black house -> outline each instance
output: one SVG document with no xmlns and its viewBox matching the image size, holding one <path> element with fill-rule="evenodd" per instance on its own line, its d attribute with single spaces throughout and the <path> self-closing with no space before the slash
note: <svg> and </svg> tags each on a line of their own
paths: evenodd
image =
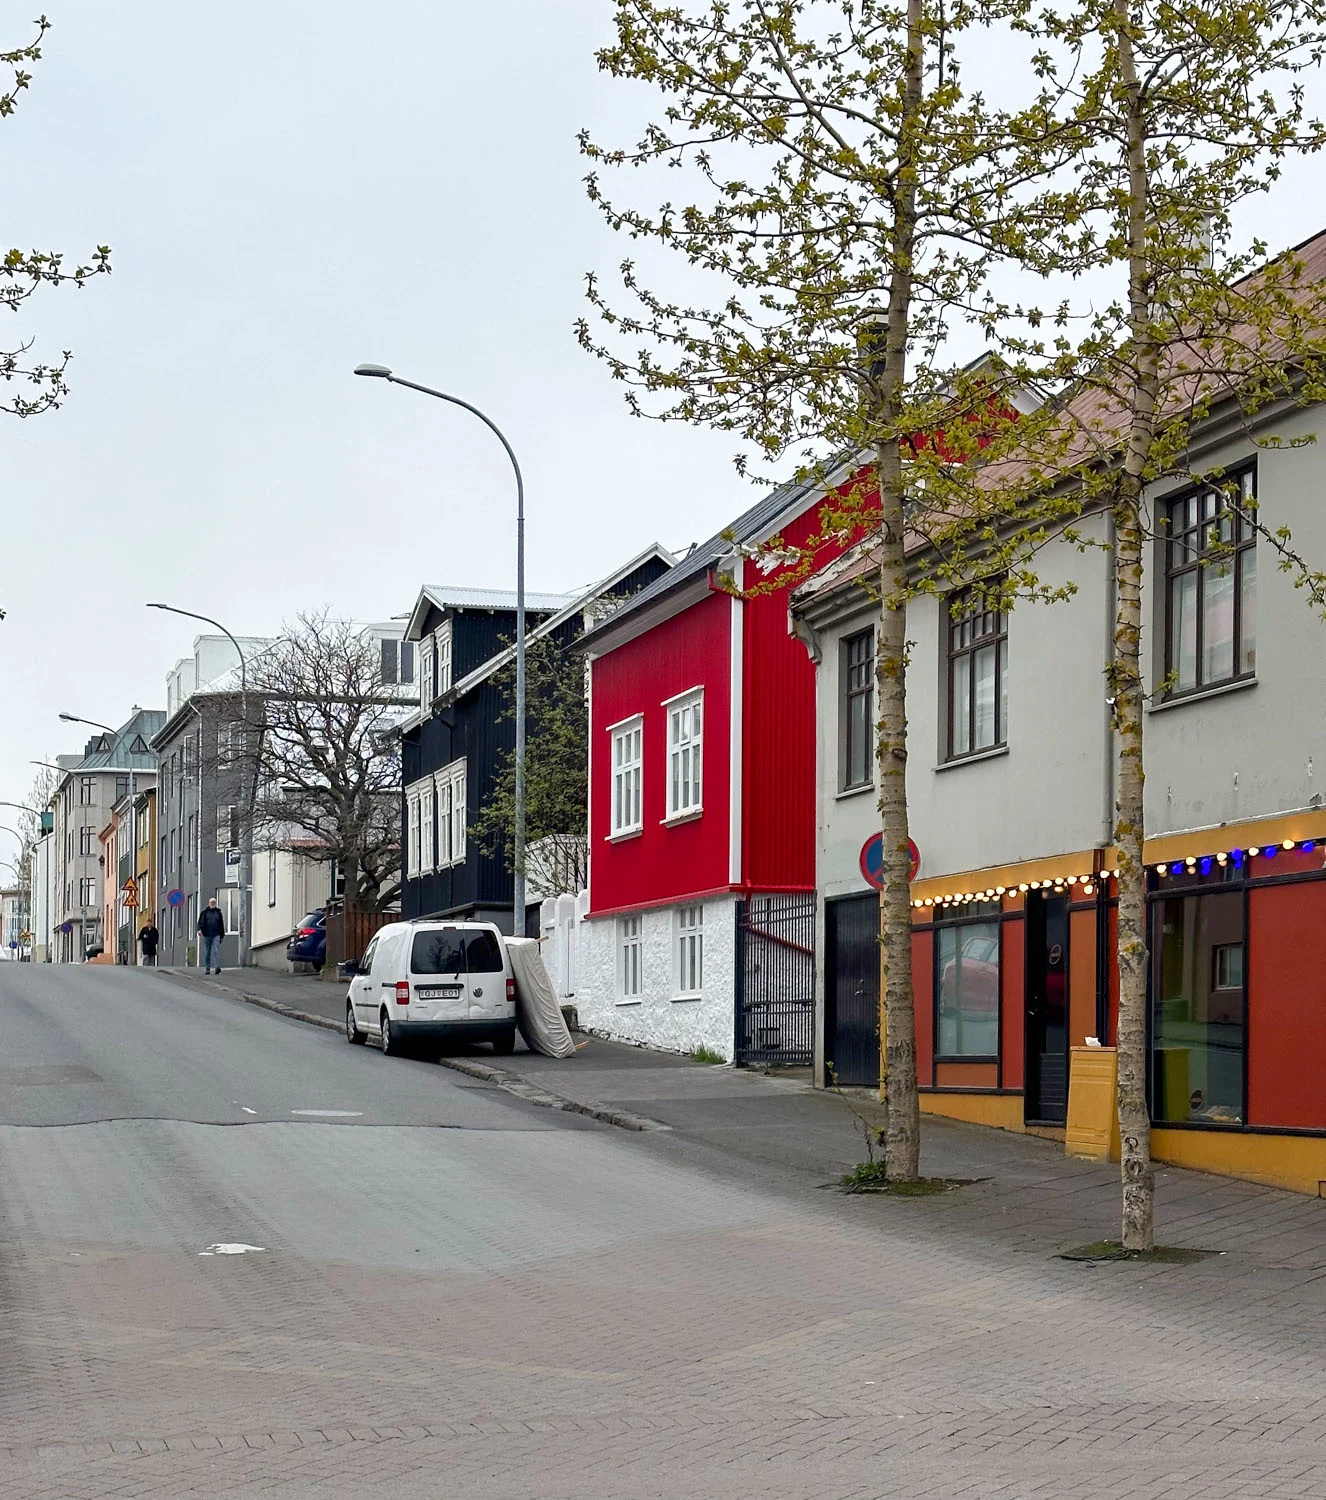
<svg viewBox="0 0 1326 1500">
<path fill-rule="evenodd" d="M 402 725 L 402 917 L 443 916 L 494 921 L 504 932 L 512 932 L 513 879 L 502 854 L 477 847 L 467 836 L 470 825 L 492 795 L 499 763 L 515 748 L 509 685 L 497 674 L 513 655 L 516 614 L 514 592 L 427 585 L 421 591 L 404 638 L 417 645 L 421 708 Z M 577 595 L 526 594 L 527 640 L 553 633 L 569 643 L 580 633 L 599 601 L 630 596 L 674 565 L 672 556 L 656 544 L 593 587 Z"/>
</svg>

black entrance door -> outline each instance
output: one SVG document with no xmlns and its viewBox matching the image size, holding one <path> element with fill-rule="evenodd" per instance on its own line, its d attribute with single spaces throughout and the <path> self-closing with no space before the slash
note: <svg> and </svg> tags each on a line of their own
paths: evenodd
<svg viewBox="0 0 1326 1500">
<path fill-rule="evenodd" d="M 1026 1064 L 1025 1117 L 1028 1122 L 1058 1125 L 1066 1123 L 1068 1082 L 1068 897 L 1031 892 L 1026 899 Z"/>
<path fill-rule="evenodd" d="M 880 907 L 878 894 L 872 893 L 826 902 L 825 1040 L 826 1084 L 873 1087 L 879 1083 L 879 1031 L 878 1026 L 880 961 L 879 938 Z"/>
</svg>

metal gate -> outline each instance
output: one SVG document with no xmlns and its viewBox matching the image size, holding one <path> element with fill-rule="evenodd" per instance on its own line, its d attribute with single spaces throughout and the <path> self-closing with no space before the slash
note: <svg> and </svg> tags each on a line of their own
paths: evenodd
<svg viewBox="0 0 1326 1500">
<path fill-rule="evenodd" d="M 738 1064 L 774 1064 L 809 1067 L 813 1059 L 815 1008 L 815 930 L 816 900 L 813 894 L 753 896 L 737 905 L 736 962 L 736 1025 L 735 1056 Z"/>
<path fill-rule="evenodd" d="M 879 1036 L 880 908 L 878 895 L 873 892 L 826 902 L 825 1023 L 825 1084 L 872 1087 L 878 1085 L 880 1074 Z"/>
</svg>

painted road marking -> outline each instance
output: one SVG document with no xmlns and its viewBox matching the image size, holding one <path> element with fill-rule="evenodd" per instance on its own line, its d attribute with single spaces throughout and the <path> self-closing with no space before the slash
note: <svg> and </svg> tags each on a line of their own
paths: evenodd
<svg viewBox="0 0 1326 1500">
<path fill-rule="evenodd" d="M 305 1109 L 301 1110 L 291 1110 L 293 1116 L 327 1118 L 355 1118 L 362 1117 L 362 1112 L 357 1111 L 326 1109 Z"/>
<path fill-rule="evenodd" d="M 237 1243 L 217 1243 L 200 1252 L 199 1256 L 230 1255 L 239 1255 L 251 1252 L 262 1252 L 264 1247 L 235 1242 Z"/>
</svg>

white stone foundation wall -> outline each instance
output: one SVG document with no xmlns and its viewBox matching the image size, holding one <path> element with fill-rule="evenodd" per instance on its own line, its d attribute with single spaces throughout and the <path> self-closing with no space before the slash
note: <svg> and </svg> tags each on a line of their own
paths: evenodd
<svg viewBox="0 0 1326 1500">
<path fill-rule="evenodd" d="M 584 918 L 584 895 L 577 900 L 573 924 L 565 907 L 559 912 L 555 900 L 543 903 L 544 959 L 553 975 L 565 972 L 564 946 L 571 940 L 574 975 L 567 998 L 576 1008 L 581 1028 L 613 1039 L 684 1053 L 703 1046 L 731 1062 L 734 1052 L 735 899 L 726 895 L 704 901 L 703 991 L 698 998 L 678 998 L 676 907 L 642 911 L 642 993 L 638 1000 L 622 997 L 619 969 L 619 923 L 617 917 Z"/>
</svg>

